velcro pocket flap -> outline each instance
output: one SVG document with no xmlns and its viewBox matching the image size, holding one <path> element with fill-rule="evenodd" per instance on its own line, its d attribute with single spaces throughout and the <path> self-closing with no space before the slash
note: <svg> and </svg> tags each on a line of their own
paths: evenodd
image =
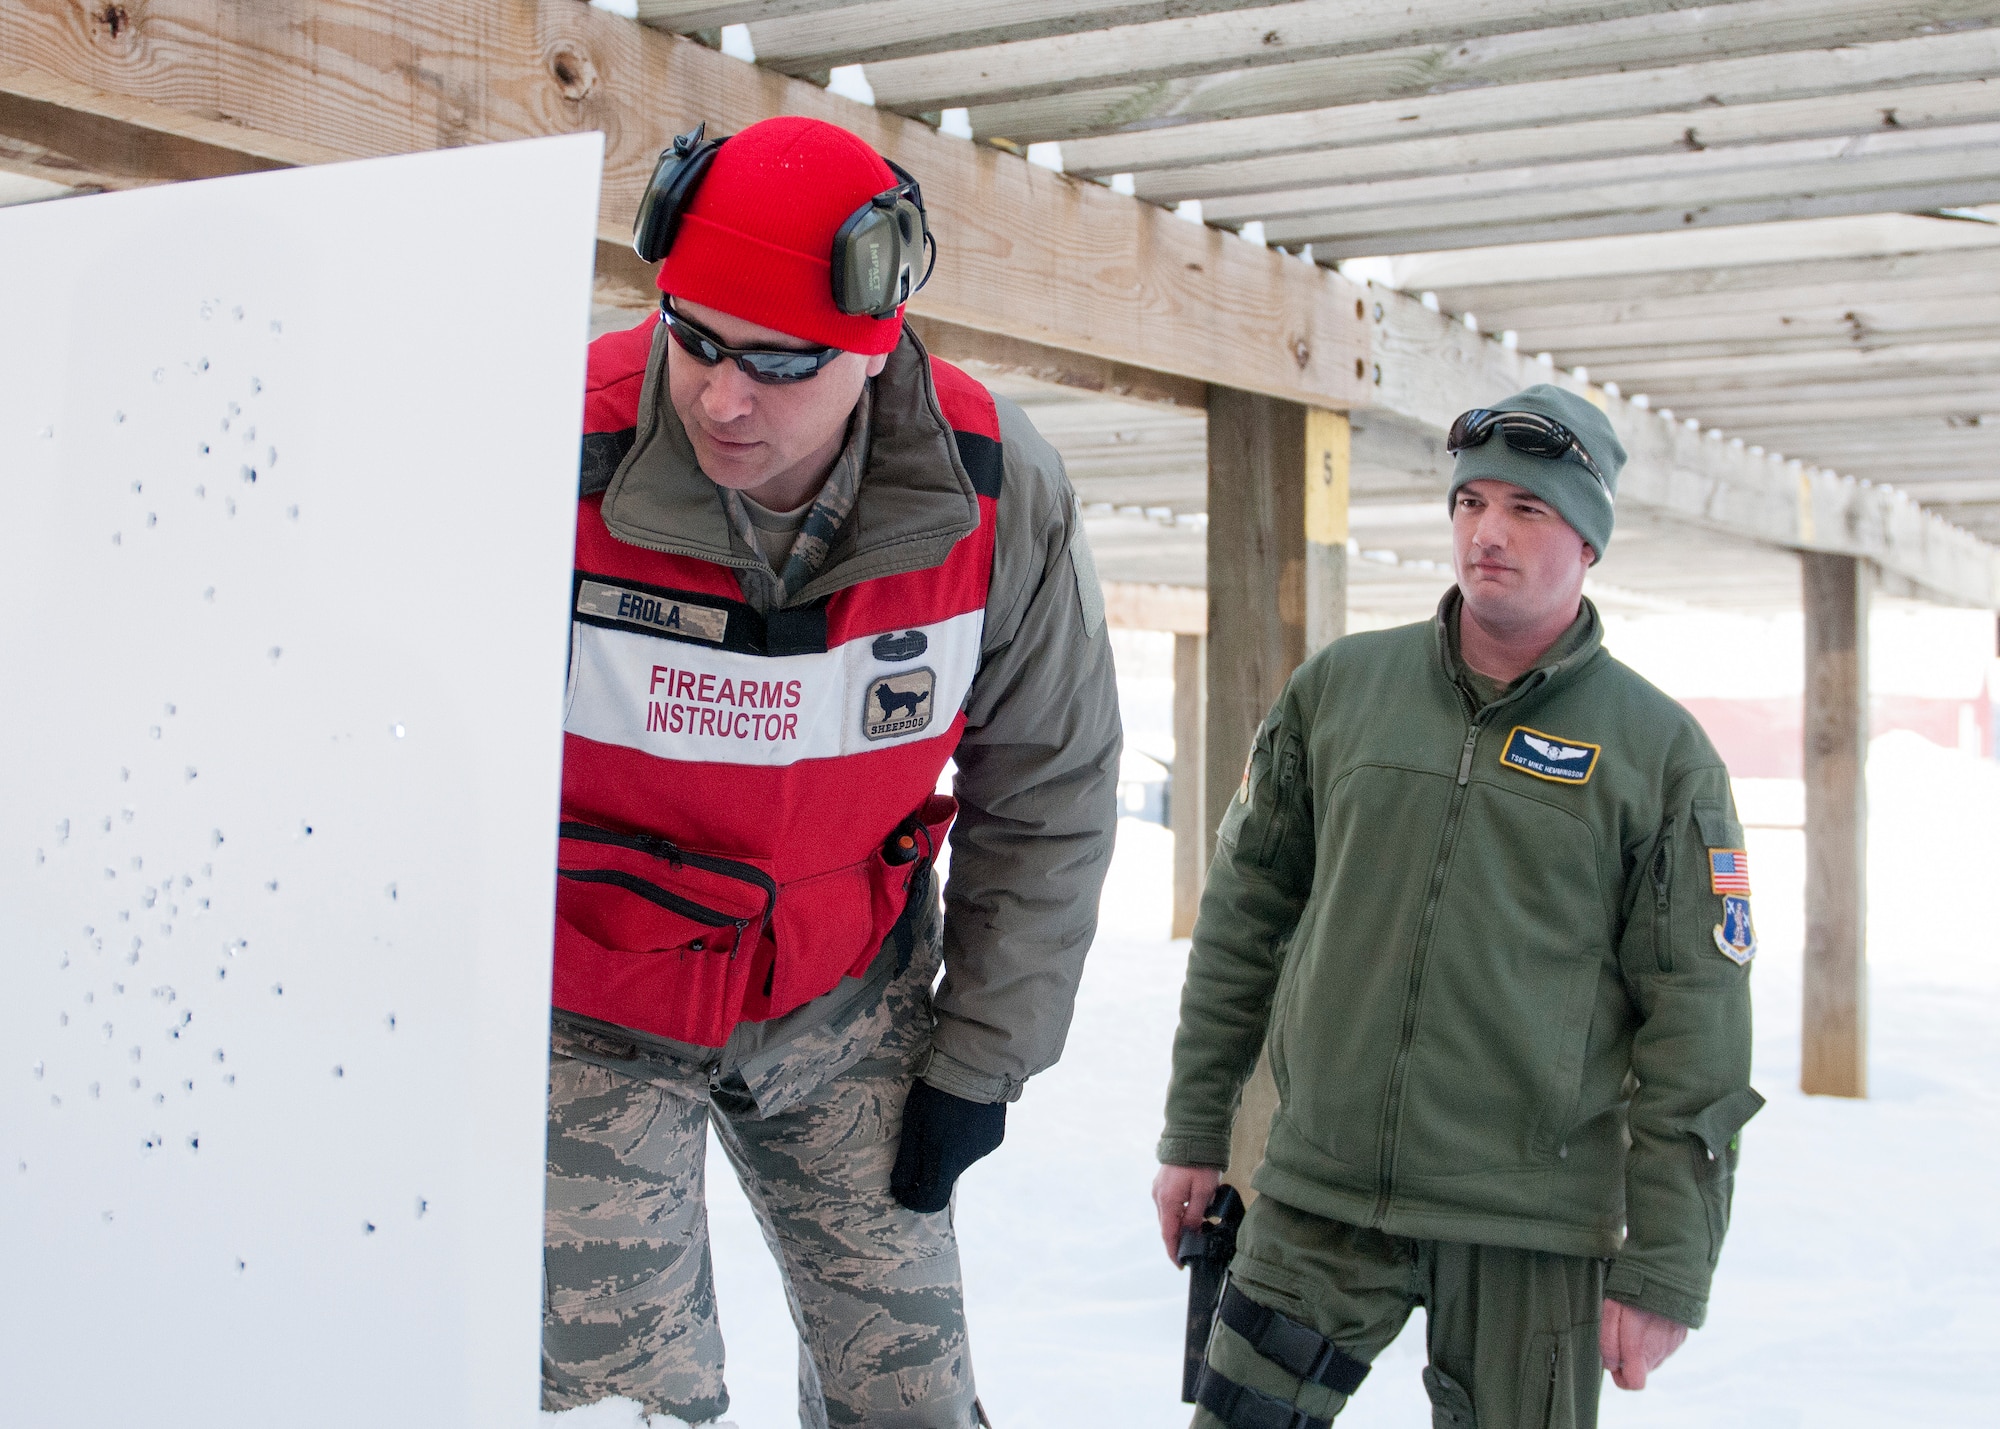
<svg viewBox="0 0 2000 1429">
<path fill-rule="evenodd" d="M 1743 847 L 1743 830 L 1741 825 L 1724 807 L 1697 805 L 1691 810 L 1703 843 L 1710 848 L 1739 849 Z"/>
<path fill-rule="evenodd" d="M 1702 1141 L 1711 1156 L 1720 1158 L 1741 1129 L 1765 1104 L 1765 1099 L 1752 1088 L 1745 1086 L 1726 1095 L 1696 1115 L 1689 1124 L 1689 1131 Z"/>
</svg>

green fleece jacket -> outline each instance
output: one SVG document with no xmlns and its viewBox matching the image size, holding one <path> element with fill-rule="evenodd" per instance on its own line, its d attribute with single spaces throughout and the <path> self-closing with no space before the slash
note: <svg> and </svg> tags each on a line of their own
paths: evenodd
<svg viewBox="0 0 2000 1429">
<path fill-rule="evenodd" d="M 1456 589 L 1431 622 L 1343 638 L 1302 665 L 1258 734 L 1243 786 L 1225 814 L 1193 938 L 1159 1159 L 1169 1164 L 1223 1166 L 1240 1089 L 1266 1040 L 1280 1101 L 1255 1189 L 1302 1210 L 1404 1236 L 1616 1258 L 1606 1288 L 1614 1297 L 1698 1327 L 1727 1223 L 1740 1128 L 1762 1103 L 1748 1085 L 1751 1049 L 1748 898 L 1734 891 L 1743 843 L 1725 768 L 1692 716 L 1605 651 L 1594 606 L 1532 672 L 1480 707 L 1455 655 Z"/>
</svg>

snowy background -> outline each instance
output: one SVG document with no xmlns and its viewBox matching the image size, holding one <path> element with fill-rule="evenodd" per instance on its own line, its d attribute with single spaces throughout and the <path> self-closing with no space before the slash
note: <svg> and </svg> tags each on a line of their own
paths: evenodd
<svg viewBox="0 0 2000 1429">
<path fill-rule="evenodd" d="M 1991 1356 L 2000 1335 L 2000 1237 L 1990 1212 L 2000 1174 L 2000 891 L 2000 765 L 1898 731 L 1875 741 L 1870 766 L 1871 1099 L 1804 1098 L 1798 1091 L 1803 855 L 1798 781 L 1739 780 L 1757 892 L 1756 1085 L 1770 1103 L 1748 1129 L 1732 1230 L 1707 1324 L 1640 1394 L 1604 1388 L 1605 1429 L 1695 1424 L 1711 1429 L 1992 1423 Z M 1124 819 L 1066 1055 L 1010 1112 L 1005 1146 L 962 1180 L 957 1207 L 974 1357 L 984 1405 L 998 1429 L 1074 1425 L 1179 1426 L 1189 1418 L 1178 1397 L 1185 1280 L 1162 1255 L 1147 1195 L 1187 942 L 1168 939 L 1172 836 L 1156 824 Z M 735 1182 L 724 1169 L 708 1183 L 734 1424 L 750 1429 L 796 1424 L 795 1341 L 772 1264 Z M 1796 621 L 1725 620 L 1697 630 L 1677 617 L 1613 626 L 1611 648 L 1676 694 L 1691 694 L 1724 649 L 1744 668 L 1798 667 Z M 1928 619 L 1878 614 L 1878 675 L 1893 675 L 1892 661 L 1989 673 L 1994 617 L 1941 612 Z M 1170 638 L 1119 634 L 1128 743 L 1170 759 Z M 1340 1420 L 1342 1429 L 1427 1426 L 1420 1313 Z M 643 1421 L 622 1401 L 544 1419 L 552 1429 L 626 1429 Z"/>
</svg>

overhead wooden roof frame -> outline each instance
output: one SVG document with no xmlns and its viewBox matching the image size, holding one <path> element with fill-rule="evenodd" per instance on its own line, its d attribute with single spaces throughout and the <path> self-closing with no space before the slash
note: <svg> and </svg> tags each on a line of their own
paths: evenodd
<svg viewBox="0 0 2000 1429">
<path fill-rule="evenodd" d="M 599 128 L 609 140 L 600 234 L 619 243 L 653 155 L 675 131 L 703 119 L 728 130 L 774 113 L 810 113 L 849 126 L 920 175 L 950 258 L 915 309 L 929 319 L 1107 363 L 1334 409 L 1377 407 L 1437 429 L 1456 411 L 1539 378 L 1605 396 L 1585 382 L 1469 332 L 1415 301 L 1018 158 L 569 0 L 439 0 L 413 8 L 386 0 L 284 0 L 233 8 L 191 0 L 8 0 L 0 9 L 0 167 L 114 185 Z M 909 0 L 748 0 L 734 4 L 641 0 L 654 21 L 689 28 L 750 20 L 752 36 L 833 16 L 856 33 L 902 25 L 900 48 L 955 45 L 936 25 L 940 10 L 982 27 L 971 34 L 1009 63 L 1093 52 L 1110 33 L 1144 35 L 1177 77 L 1145 79 L 1172 103 L 1105 108 L 1087 85 L 1047 81 L 1044 96 L 1024 98 L 1027 70 L 967 95 L 924 89 L 918 103 L 968 99 L 975 128 L 1024 104 L 1115 119 L 1142 138 L 1218 128 L 1173 118 L 1245 111 L 1231 86 L 1254 71 L 1257 108 L 1295 102 L 1291 86 L 1337 72 L 1381 100 L 1462 82 L 1488 83 L 1501 108 L 1532 90 L 1606 82 L 1606 65 L 1654 65 L 1618 79 L 1633 113 L 1683 95 L 1660 77 L 1761 60 L 1721 59 L 1738 37 L 1706 34 L 1674 0 L 1436 0 L 1413 27 L 1404 0 L 1262 6 L 1175 0 L 1176 22 L 1147 21 L 1159 5 L 1003 0 L 973 9 L 913 6 Z M 1626 498 L 1699 526 L 1794 547 L 1864 555 L 1910 587 L 1950 601 L 2000 604 L 1994 549 L 1890 494 L 1686 435 L 1647 411 L 1607 402 L 1636 459 Z M 2000 0 L 1728 0 L 1751 46 L 1781 56 L 1808 32 L 1856 40 L 1864 88 L 1930 25 L 2000 19 Z M 1216 66 L 1187 42 L 1190 24 L 1246 35 L 1275 14 L 1319 24 L 1328 38 L 1297 45 L 1279 28 L 1254 33 L 1270 59 L 1215 83 L 1192 71 Z M 1413 107 L 1450 110 L 1465 133 L 1468 95 L 1443 93 Z M 1929 83 L 1966 80 L 1943 51 L 1924 61 Z M 915 53 L 871 67 L 893 94 L 894 67 L 929 62 Z M 1955 118 L 1983 110 L 1962 94 L 1941 107 Z M 1987 39 L 1977 29 L 1953 39 L 1956 54 Z M 818 48 L 806 56 L 814 68 L 847 56 Z M 930 15 L 929 39 L 911 39 L 918 13 Z"/>
</svg>

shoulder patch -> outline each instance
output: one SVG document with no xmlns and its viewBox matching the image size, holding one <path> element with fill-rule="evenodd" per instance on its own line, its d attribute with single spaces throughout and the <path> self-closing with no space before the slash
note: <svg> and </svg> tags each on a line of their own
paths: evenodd
<svg viewBox="0 0 2000 1429">
<path fill-rule="evenodd" d="M 1551 735 L 1525 726 L 1516 726 L 1510 733 L 1500 756 L 1501 763 L 1537 778 L 1559 783 L 1580 785 L 1588 782 L 1601 751 L 1601 746 Z"/>
<path fill-rule="evenodd" d="M 976 495 L 997 501 L 1001 493 L 1003 477 L 1003 453 L 1000 441 L 972 432 L 956 430 L 953 434 L 959 455 Z"/>
<path fill-rule="evenodd" d="M 1748 964 L 1756 954 L 1757 946 L 1751 918 L 1750 901 L 1747 896 L 1728 895 L 1723 898 L 1722 921 L 1713 928 L 1713 937 L 1718 950 L 1732 961 L 1740 965 Z"/>
<path fill-rule="evenodd" d="M 1751 893 L 1746 850 L 1731 848 L 1710 848 L 1708 852 L 1712 893 L 1719 895 L 1739 894 L 1747 898 Z"/>
<path fill-rule="evenodd" d="M 579 498 L 587 497 L 606 490 L 635 440 L 635 429 L 627 428 L 621 431 L 586 433 L 582 440 L 579 474 Z"/>
<path fill-rule="evenodd" d="M 1105 612 L 1103 588 L 1083 529 L 1080 508 L 1069 547 L 1069 557 L 1076 588 L 1078 607 L 1086 639 L 1094 639 L 1104 624 Z"/>
</svg>

